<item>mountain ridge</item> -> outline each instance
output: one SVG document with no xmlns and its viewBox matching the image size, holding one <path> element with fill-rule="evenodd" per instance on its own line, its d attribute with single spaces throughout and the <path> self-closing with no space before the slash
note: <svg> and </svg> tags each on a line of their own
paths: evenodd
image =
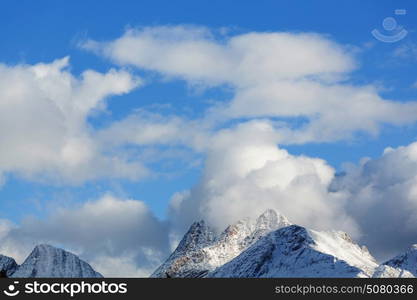
<svg viewBox="0 0 417 300">
<path fill-rule="evenodd" d="M 163 278 L 170 277 L 204 277 L 211 271 L 234 258 L 268 232 L 283 227 L 287 226 L 291 223 L 285 217 L 272 210 L 267 210 L 255 220 L 246 218 L 228 226 L 225 230 L 218 234 L 204 222 L 193 223 L 175 250 L 161 266 L 155 270 L 151 277 Z M 199 244 L 193 243 L 198 239 L 203 239 L 205 243 Z M 183 251 L 187 248 L 190 251 Z"/>
<path fill-rule="evenodd" d="M 22 264 L 18 265 L 13 258 L 1 255 L 0 256 L 0 267 L 6 277 L 17 278 L 89 278 L 102 278 L 103 276 L 97 272 L 87 263 L 74 254 L 63 249 L 45 244 L 41 244 L 36 246 Z"/>
<path fill-rule="evenodd" d="M 388 278 L 410 278 L 417 277 L 417 244 L 412 245 L 407 251 L 379 264 L 365 246 L 359 246 L 347 233 L 340 231 L 320 231 L 309 229 L 292 223 L 284 216 L 275 210 L 267 210 L 256 218 L 244 218 L 228 226 L 220 233 L 203 220 L 193 223 L 185 234 L 175 250 L 171 254 L 150 276 L 156 278 L 193 278 L 197 277 L 248 278 L 268 277 L 272 278 L 285 277 L 360 277 Z M 14 259 L 0 254 L 0 277 L 25 278 L 41 277 L 66 278 L 100 278 L 104 277 L 76 255 L 63 249 L 45 244 L 36 246 L 22 264 L 18 265 Z"/>
<path fill-rule="evenodd" d="M 207 277 L 236 277 L 247 278 L 270 277 L 371 277 L 373 270 L 377 267 L 377 263 L 371 255 L 349 240 L 346 240 L 346 234 L 338 232 L 318 232 L 296 225 L 291 225 L 272 232 L 265 236 L 234 259 L 211 273 Z M 344 253 L 338 253 L 338 247 L 344 247 Z"/>
<path fill-rule="evenodd" d="M 218 235 L 203 221 L 193 223 L 177 247 L 166 260 L 152 273 L 151 277 L 167 278 L 180 277 L 311 277 L 417 277 L 417 245 L 413 245 L 408 252 L 399 255 L 379 265 L 367 248 L 356 244 L 347 233 L 340 231 L 316 231 L 290 223 L 286 217 L 270 208 L 254 220 L 247 218 L 243 219 L 228 227 Z M 201 244 L 196 241 L 203 240 Z"/>
</svg>

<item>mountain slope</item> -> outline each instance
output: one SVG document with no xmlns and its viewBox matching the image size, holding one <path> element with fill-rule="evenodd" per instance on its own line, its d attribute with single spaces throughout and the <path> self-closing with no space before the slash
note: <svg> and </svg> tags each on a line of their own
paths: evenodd
<svg viewBox="0 0 417 300">
<path fill-rule="evenodd" d="M 413 276 L 413 274 L 406 270 L 398 268 L 396 268 L 386 265 L 380 265 L 375 271 L 372 277 L 375 278 L 415 278 L 415 276 Z"/>
<path fill-rule="evenodd" d="M 344 232 L 321 232 L 310 230 L 295 224 L 272 232 L 260 239 L 234 259 L 207 275 L 207 277 L 247 277 L 251 278 L 264 277 L 371 277 L 377 264 L 366 248 L 362 248 L 355 244 Z"/>
<path fill-rule="evenodd" d="M 215 231 L 207 225 L 203 220 L 192 224 L 190 228 L 184 236 L 175 250 L 168 258 L 150 277 L 159 277 L 163 278 L 170 277 L 199 277 L 206 272 L 207 267 L 205 265 L 206 254 L 201 250 L 215 242 Z"/>
<path fill-rule="evenodd" d="M 16 270 L 18 267 L 17 263 L 16 262 L 13 258 L 7 256 L 1 255 L 0 256 L 0 273 L 4 276 L 10 277 Z"/>
<path fill-rule="evenodd" d="M 64 250 L 47 245 L 40 245 L 35 247 L 23 264 L 18 267 L 11 277 L 24 278 L 44 277 L 59 278 L 73 278 L 77 277 L 88 278 L 98 278 L 103 276 L 95 271 L 93 269 L 89 264 L 83 261 L 73 254 Z"/>
<path fill-rule="evenodd" d="M 417 277 L 417 244 L 413 244 L 408 251 L 393 258 L 383 263 L 383 265 L 389 266 L 393 268 L 405 270 L 409 272 L 414 276 Z"/>
<path fill-rule="evenodd" d="M 176 249 L 170 256 L 150 277 L 201 277 L 206 276 L 209 272 L 233 259 L 248 247 L 257 241 L 266 234 L 274 230 L 290 225 L 289 221 L 283 216 L 272 210 L 267 210 L 255 220 L 251 219 L 244 219 L 239 221 L 233 225 L 229 226 L 219 235 L 202 221 L 193 224 L 185 235 Z"/>
</svg>

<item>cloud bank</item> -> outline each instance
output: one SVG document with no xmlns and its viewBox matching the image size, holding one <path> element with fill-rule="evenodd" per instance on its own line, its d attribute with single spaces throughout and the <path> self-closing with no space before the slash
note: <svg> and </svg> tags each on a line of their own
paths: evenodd
<svg viewBox="0 0 417 300">
<path fill-rule="evenodd" d="M 404 250 L 417 241 L 417 158 L 417 143 L 415 142 L 407 146 L 386 149 L 380 158 L 372 160 L 363 160 L 360 165 L 349 167 L 345 174 L 334 179 L 331 188 L 345 193 L 347 200 L 346 212 L 353 215 L 363 232 L 362 241 L 367 243 L 377 256 L 384 258 L 394 255 L 400 250 Z"/>
<path fill-rule="evenodd" d="M 329 37 L 313 33 L 272 32 L 268 33 L 251 32 L 229 36 L 222 36 L 204 27 L 180 26 L 159 26 L 128 30 L 118 39 L 109 42 L 85 41 L 81 47 L 107 57 L 119 65 L 127 65 L 154 72 L 168 79 L 182 79 L 190 84 L 207 87 L 230 86 L 233 91 L 233 98 L 212 108 L 206 117 L 218 123 L 245 118 L 280 118 L 281 144 L 288 144 L 312 142 L 332 142 L 349 138 L 359 132 L 377 135 L 384 124 L 405 125 L 414 123 L 417 119 L 417 104 L 413 102 L 403 103 L 382 98 L 378 93 L 378 88 L 372 85 L 355 85 L 349 82 L 349 74 L 358 67 L 353 47 L 343 46 L 332 41 Z"/>
<path fill-rule="evenodd" d="M 69 209 L 59 209 L 45 219 L 40 219 L 32 217 L 24 219 L 19 226 L 14 226 L 4 220 L 0 223 L 2 242 L 0 248 L 1 253 L 15 257 L 20 263 L 30 252 L 35 245 L 42 243 L 49 243 L 60 246 L 79 254 L 93 265 L 99 272 L 103 272 L 107 276 L 144 276 L 153 270 L 164 256 L 168 253 L 169 244 L 166 224 L 158 220 L 150 211 L 144 202 L 131 199 L 120 199 L 108 194 L 93 201 L 88 201 L 80 206 Z M 123 269 L 127 264 L 129 268 Z"/>
<path fill-rule="evenodd" d="M 205 170 L 200 183 L 190 191 L 174 197 L 171 203 L 171 217 L 174 222 L 187 225 L 193 220 L 204 218 L 209 222 L 221 229 L 245 216 L 256 217 L 268 208 L 274 208 L 290 218 L 292 222 L 319 229 L 337 228 L 346 230 L 352 233 L 358 233 L 354 220 L 344 212 L 344 200 L 336 193 L 329 193 L 328 187 L 334 175 L 334 170 L 324 160 L 308 157 L 291 155 L 286 151 L 277 147 L 273 127 L 267 122 L 256 121 L 240 125 L 233 129 L 226 129 L 218 133 L 213 139 L 207 155 Z"/>
</svg>

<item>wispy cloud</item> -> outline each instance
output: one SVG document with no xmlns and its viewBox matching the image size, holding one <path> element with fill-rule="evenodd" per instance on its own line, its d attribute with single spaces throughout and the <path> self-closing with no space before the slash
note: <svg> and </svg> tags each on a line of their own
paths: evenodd
<svg viewBox="0 0 417 300">
<path fill-rule="evenodd" d="M 401 46 L 397 47 L 394 51 L 394 56 L 399 57 L 397 58 L 408 59 L 417 60 L 417 44 L 415 43 L 410 42 L 408 43 L 402 44 Z"/>
</svg>

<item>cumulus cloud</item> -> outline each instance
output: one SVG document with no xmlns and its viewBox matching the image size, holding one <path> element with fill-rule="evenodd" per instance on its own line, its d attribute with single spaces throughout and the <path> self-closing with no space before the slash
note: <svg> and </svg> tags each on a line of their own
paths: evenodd
<svg viewBox="0 0 417 300">
<path fill-rule="evenodd" d="M 126 158 L 120 155 L 106 155 L 105 151 L 99 148 L 93 137 L 92 129 L 87 122 L 87 118 L 94 112 L 104 108 L 106 98 L 115 95 L 121 95 L 129 92 L 140 84 L 140 79 L 134 77 L 125 71 L 111 69 L 106 73 L 101 73 L 91 70 L 84 71 L 78 78 L 68 71 L 69 59 L 67 57 L 50 63 L 41 63 L 33 65 L 19 65 L 11 66 L 0 64 L 0 139 L 5 146 L 0 148 L 0 174 L 15 173 L 29 179 L 76 184 L 95 178 L 108 177 L 138 178 L 147 173 L 146 169 L 139 163 L 128 163 Z"/>
<path fill-rule="evenodd" d="M 331 189 L 344 193 L 347 200 L 346 211 L 355 217 L 356 221 L 362 229 L 363 235 L 362 239 L 379 258 L 386 258 L 405 250 L 412 244 L 417 242 L 417 165 L 417 143 L 415 142 L 407 146 L 399 147 L 395 149 L 387 148 L 379 159 L 364 159 L 359 166 L 350 166 L 343 175 L 337 177 L 331 185 Z"/>
<path fill-rule="evenodd" d="M 334 170 L 324 161 L 320 159 L 301 156 L 294 156 L 276 146 L 276 135 L 272 126 L 266 121 L 255 121 L 239 125 L 235 128 L 223 130 L 213 137 L 207 156 L 206 166 L 201 182 L 190 191 L 177 194 L 173 197 L 171 204 L 171 217 L 178 227 L 185 226 L 194 220 L 203 218 L 220 229 L 244 217 L 255 217 L 268 208 L 274 208 L 290 218 L 292 222 L 318 229 L 325 229 L 334 228 L 346 230 L 354 234 L 358 234 L 358 229 L 353 219 L 344 212 L 344 199 L 337 193 L 329 193 L 328 187 L 334 175 Z"/>
<path fill-rule="evenodd" d="M 384 261 L 404 251 L 412 244 L 417 242 L 417 156 L 417 142 L 394 149 L 388 147 L 380 158 L 373 159 L 365 158 L 357 165 L 347 165 L 345 171 L 339 174 L 322 159 L 291 155 L 287 151 L 276 146 L 277 135 L 269 121 L 252 121 L 230 129 L 224 129 L 212 138 L 210 148 L 207 153 L 206 165 L 200 182 L 191 189 L 177 193 L 172 197 L 170 207 L 170 216 L 176 230 L 183 231 L 193 220 L 204 219 L 220 229 L 246 216 L 255 217 L 267 208 L 273 208 L 287 216 L 294 223 L 317 229 L 335 229 L 347 231 L 362 244 L 368 246 L 377 259 Z"/>
<path fill-rule="evenodd" d="M 50 243 L 54 245 L 60 245 L 80 255 L 106 276 L 122 276 L 139 275 L 143 276 L 154 269 L 160 261 L 168 252 L 169 248 L 167 226 L 156 218 L 142 201 L 130 199 L 120 199 L 108 194 L 99 199 L 87 202 L 78 207 L 67 209 L 59 209 L 45 219 L 41 219 L 32 217 L 24 219 L 17 227 L 4 221 L 0 222 L 0 252 L 14 257 L 20 262 L 27 256 L 34 245 L 42 243 Z M 128 270 L 123 269 L 130 264 Z"/>
</svg>

